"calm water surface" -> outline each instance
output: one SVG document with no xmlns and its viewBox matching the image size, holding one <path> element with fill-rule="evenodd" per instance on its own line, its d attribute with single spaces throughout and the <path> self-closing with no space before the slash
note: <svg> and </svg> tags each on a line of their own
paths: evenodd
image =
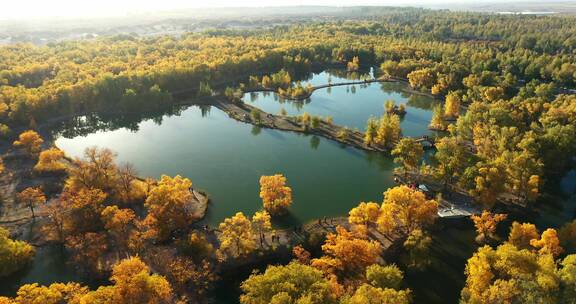
<svg viewBox="0 0 576 304">
<path fill-rule="evenodd" d="M 109 148 L 118 153 L 118 162 L 132 162 L 141 175 L 157 178 L 162 174 L 186 176 L 192 180 L 195 187 L 206 191 L 212 196 L 206 221 L 214 225 L 239 211 L 249 215 L 261 208 L 258 180 L 261 175 L 283 173 L 293 189 L 294 202 L 289 216 L 275 222 L 277 226 L 289 226 L 326 216 L 344 215 L 361 201 L 381 201 L 383 192 L 392 185 L 393 160 L 388 156 L 349 148 L 319 137 L 259 128 L 230 119 L 226 114 L 215 108 L 193 106 L 173 115 L 159 114 L 144 120 L 125 117 L 110 118 L 104 123 L 93 117 L 77 118 L 71 127 L 59 127 L 55 144 L 69 155 L 81 157 L 85 148 L 92 146 Z M 271 113 L 277 113 L 283 108 L 291 115 L 307 112 L 314 115 L 333 116 L 335 123 L 363 130 L 369 116 L 379 117 L 384 111 L 383 104 L 388 98 L 407 105 L 408 113 L 401 123 L 404 135 L 417 136 L 430 133 L 427 128 L 434 99 L 406 93 L 402 84 L 374 84 L 337 87 L 316 91 L 308 102 L 284 102 L 272 94 L 246 94 L 245 101 Z M 464 280 L 463 272 L 465 263 L 477 247 L 473 242 L 475 234 L 471 223 L 465 222 L 458 227 L 439 230 L 433 233 L 434 244 L 431 253 L 434 265 L 425 272 L 406 272 L 407 285 L 414 290 L 416 303 L 456 303 Z M 13 293 L 21 283 L 80 280 L 65 264 L 65 259 L 52 248 L 43 248 L 30 268 L 4 282 L 0 280 L 0 294 Z M 573 199 L 575 172 L 560 183 L 568 196 L 555 205 L 544 205 L 542 213 L 549 215 L 536 217 L 534 221 L 543 225 L 552 222 L 557 226 L 573 217 L 575 204 Z M 332 82 L 341 82 L 349 77 L 323 72 L 306 81 L 315 85 L 324 84 L 330 77 Z M 237 294 L 227 285 L 220 294 L 219 303 L 237 303 Z"/>
<path fill-rule="evenodd" d="M 432 116 L 431 110 L 438 102 L 430 97 L 422 95 L 416 95 L 404 92 L 406 86 L 401 83 L 369 83 L 360 85 L 340 86 L 316 90 L 309 100 L 295 101 L 283 99 L 276 94 L 267 92 L 245 94 L 244 101 L 269 113 L 278 114 L 283 109 L 290 115 L 300 115 L 306 112 L 312 115 L 318 115 L 323 117 L 332 116 L 336 124 L 364 131 L 368 118 L 373 117 L 379 118 L 384 114 L 384 102 L 391 99 L 398 105 L 402 104 L 406 105 L 407 113 L 400 123 L 405 136 L 414 136 L 429 135 L 433 132 L 427 129 Z M 316 85 L 327 83 L 328 79 L 332 79 L 332 83 L 350 81 L 348 79 L 330 75 L 327 71 L 314 76 L 310 82 Z"/>
</svg>

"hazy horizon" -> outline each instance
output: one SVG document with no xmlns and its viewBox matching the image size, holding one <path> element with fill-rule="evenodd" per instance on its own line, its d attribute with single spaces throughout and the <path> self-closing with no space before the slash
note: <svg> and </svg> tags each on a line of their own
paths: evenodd
<svg viewBox="0 0 576 304">
<path fill-rule="evenodd" d="M 294 6 L 337 6 L 341 7 L 360 6 L 423 6 L 446 5 L 473 5 L 495 3 L 500 3 L 495 0 L 405 0 L 401 1 L 385 0 L 363 0 L 351 3 L 345 0 L 278 0 L 274 1 L 252 0 L 239 2 L 232 0 L 215 0 L 207 2 L 194 3 L 184 0 L 147 1 L 129 0 L 103 0 L 92 2 L 82 2 L 70 0 L 55 0 L 51 1 L 39 0 L 21 0 L 3 4 L 3 8 L 0 12 L 0 20 L 12 20 L 62 17 L 63 18 L 106 17 L 117 17 L 135 14 L 142 14 L 183 9 L 241 7 L 271 7 Z M 512 0 L 505 3 L 534 3 L 540 1 L 530 0 Z"/>
</svg>

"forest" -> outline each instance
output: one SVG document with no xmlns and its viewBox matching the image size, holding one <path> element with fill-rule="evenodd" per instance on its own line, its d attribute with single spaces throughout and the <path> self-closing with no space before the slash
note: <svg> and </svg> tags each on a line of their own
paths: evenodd
<svg viewBox="0 0 576 304">
<path fill-rule="evenodd" d="M 540 210 L 561 178 L 576 167 L 576 19 L 569 15 L 540 16 L 458 12 L 397 8 L 387 12 L 250 29 L 212 29 L 179 35 L 140 36 L 124 34 L 81 40 L 52 42 L 42 46 L 20 43 L 0 47 L 0 130 L 2 154 L 0 181 L 19 179 L 15 187 L 0 186 L 0 276 L 8 279 L 33 264 L 40 243 L 58 245 L 78 273 L 92 281 L 22 284 L 15 294 L 0 294 L 0 304 L 59 303 L 212 303 L 214 290 L 227 274 L 249 267 L 248 273 L 237 285 L 239 304 L 290 303 L 427 303 L 404 278 L 410 272 L 426 272 L 434 261 L 429 258 L 442 206 L 460 195 L 471 201 L 476 212 L 465 220 L 476 229 L 476 250 L 465 263 L 463 288 L 457 291 L 460 303 L 576 303 L 576 218 L 544 228 L 525 220 Z M 85 150 L 83 157 L 70 157 L 55 145 L 48 131 L 50 124 L 81 116 L 89 126 L 90 115 L 131 114 L 142 120 L 154 112 L 171 113 L 190 100 L 222 109 L 233 119 L 258 126 L 315 134 L 356 148 L 385 154 L 394 159 L 396 186 L 381 189 L 381 201 L 358 201 L 348 214 L 288 228 L 277 225 L 294 204 L 315 204 L 295 200 L 290 181 L 282 172 L 259 177 L 260 210 L 250 214 L 238 210 L 213 227 L 203 222 L 210 194 L 202 192 L 185 176 L 142 177 L 133 165 L 121 162 L 113 149 L 94 147 Z M 427 162 L 420 138 L 404 136 L 400 125 L 406 108 L 387 101 L 383 116 L 367 118 L 364 131 L 337 125 L 332 118 L 305 114 L 298 116 L 268 114 L 242 100 L 245 93 L 263 91 L 291 100 L 308 99 L 316 88 L 303 80 L 310 72 L 339 67 L 346 74 L 372 67 L 376 81 L 405 83 L 411 91 L 438 99 L 428 127 L 440 134 L 431 139 L 434 151 Z M 428 196 L 412 184 L 416 182 L 438 185 L 437 194 Z M 21 218 L 1 217 L 8 208 L 20 208 Z M 26 240 L 19 227 L 33 222 L 32 236 Z"/>
</svg>

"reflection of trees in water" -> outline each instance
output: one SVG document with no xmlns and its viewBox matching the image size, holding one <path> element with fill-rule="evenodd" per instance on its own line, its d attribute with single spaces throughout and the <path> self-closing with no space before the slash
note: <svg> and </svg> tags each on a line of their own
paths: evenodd
<svg viewBox="0 0 576 304">
<path fill-rule="evenodd" d="M 310 146 L 313 150 L 317 150 L 319 146 L 320 142 L 320 138 L 319 137 L 314 135 L 314 136 L 311 137 L 310 142 Z"/>
<path fill-rule="evenodd" d="M 371 78 L 372 77 L 370 68 L 361 68 L 360 70 L 352 72 L 350 72 L 344 69 L 328 69 L 324 71 L 329 75 L 329 79 L 331 79 L 330 75 L 331 76 L 334 76 L 340 78 L 351 80 L 358 80 L 362 79 Z"/>
<path fill-rule="evenodd" d="M 439 104 L 439 102 L 428 96 L 423 95 L 413 94 L 408 97 L 407 105 L 417 108 L 426 110 L 430 110 L 434 108 L 435 106 Z"/>
<path fill-rule="evenodd" d="M 92 113 L 87 115 L 74 117 L 68 120 L 57 123 L 51 129 L 51 133 L 56 136 L 63 136 L 67 138 L 72 138 L 78 136 L 85 136 L 98 131 L 113 131 L 121 128 L 125 128 L 133 132 L 139 131 L 139 125 L 142 121 L 151 120 L 158 125 L 162 123 L 164 116 L 179 116 L 188 106 L 179 106 L 177 107 L 166 107 L 165 109 L 136 113 L 108 113 L 104 112 L 100 113 Z M 210 112 L 209 106 L 202 106 L 201 109 L 203 117 Z"/>
<path fill-rule="evenodd" d="M 389 171 L 393 170 L 394 166 L 395 166 L 392 158 L 388 155 L 384 156 L 384 155 L 380 153 L 370 152 L 364 152 L 365 154 L 365 158 L 368 162 L 369 164 L 373 165 L 377 165 L 379 169 L 385 171 Z"/>
<path fill-rule="evenodd" d="M 254 125 L 253 125 L 251 130 L 251 134 L 254 136 L 258 136 L 261 133 L 262 129 L 260 126 Z"/>
<path fill-rule="evenodd" d="M 206 117 L 210 114 L 211 106 L 209 105 L 198 105 L 201 111 L 201 115 L 202 117 Z"/>
</svg>

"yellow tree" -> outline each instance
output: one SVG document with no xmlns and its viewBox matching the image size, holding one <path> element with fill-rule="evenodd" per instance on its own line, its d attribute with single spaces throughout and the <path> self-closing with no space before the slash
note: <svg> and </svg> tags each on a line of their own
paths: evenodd
<svg viewBox="0 0 576 304">
<path fill-rule="evenodd" d="M 276 304 L 286 303 L 327 304 L 334 304 L 338 303 L 337 299 L 332 289 L 330 282 L 323 276 L 322 272 L 312 267 L 295 262 L 289 264 L 284 266 L 268 266 L 265 272 L 261 274 L 256 273 L 251 276 L 241 284 L 242 294 L 240 297 L 240 303 L 245 304 L 267 304 L 271 303 Z"/>
<path fill-rule="evenodd" d="M 113 267 L 112 276 L 109 278 L 113 285 L 100 287 L 97 291 L 92 291 L 81 297 L 80 303 L 109 304 L 135 304 L 148 303 L 152 304 L 173 303 L 174 299 L 172 288 L 165 277 L 155 274 L 151 274 L 148 266 L 137 257 L 133 257 L 128 259 L 123 260 Z"/>
<path fill-rule="evenodd" d="M 479 164 L 478 173 L 474 180 L 475 182 L 475 187 L 468 192 L 480 203 L 489 210 L 496 202 L 499 196 L 505 189 L 506 176 L 504 171 L 504 167 L 498 162 L 491 162 L 493 163 Z"/>
<path fill-rule="evenodd" d="M 530 223 L 523 223 L 513 222 L 508 238 L 508 243 L 513 245 L 520 249 L 530 249 L 532 248 L 530 244 L 532 240 L 539 239 L 539 233 L 535 225 Z"/>
<path fill-rule="evenodd" d="M 362 235 L 357 235 L 338 225 L 335 233 L 328 233 L 325 243 L 321 248 L 324 254 L 321 258 L 313 259 L 311 265 L 322 270 L 328 274 L 334 274 L 340 277 L 353 277 L 364 274 L 367 267 L 377 262 L 382 252 L 382 246 L 376 241 L 368 240 Z"/>
<path fill-rule="evenodd" d="M 361 202 L 358 206 L 350 210 L 348 220 L 350 224 L 355 225 L 361 225 L 369 227 L 377 223 L 380 213 L 380 208 L 379 204 L 372 202 Z"/>
<path fill-rule="evenodd" d="M 507 160 L 506 172 L 508 176 L 507 181 L 507 188 L 512 192 L 517 194 L 523 201 L 533 201 L 539 196 L 540 176 L 543 166 L 542 161 L 532 153 L 526 150 L 521 150 L 523 151 L 505 153 L 505 157 Z"/>
<path fill-rule="evenodd" d="M 35 252 L 34 247 L 23 241 L 12 240 L 10 237 L 9 231 L 1 227 L 0 228 L 0 277 L 3 277 L 12 274 L 25 266 L 32 261 Z"/>
<path fill-rule="evenodd" d="M 492 102 L 498 101 L 504 97 L 504 90 L 500 87 L 490 87 L 486 88 L 483 94 L 484 97 L 487 101 Z"/>
<path fill-rule="evenodd" d="M 219 226 L 219 231 L 218 238 L 220 242 L 220 247 L 218 250 L 219 255 L 226 257 L 236 258 L 247 255 L 256 249 L 256 243 L 254 239 L 255 237 L 250 220 L 242 213 L 238 212 L 233 217 L 225 219 Z"/>
<path fill-rule="evenodd" d="M 62 217 L 63 223 L 55 218 L 53 224 L 58 225 L 63 225 L 63 229 L 66 234 L 81 234 L 86 232 L 97 231 L 102 229 L 101 213 L 104 207 L 104 202 L 107 197 L 105 193 L 97 189 L 82 189 L 76 192 L 67 190 L 63 191 L 56 201 L 60 201 L 55 204 L 53 203 L 48 204 L 49 206 L 54 205 L 54 208 L 61 207 L 63 212 L 56 212 L 51 206 L 49 216 Z M 54 226 L 58 234 L 59 227 Z"/>
<path fill-rule="evenodd" d="M 33 218 L 35 218 L 34 208 L 39 205 L 46 203 L 46 198 L 42 190 L 38 187 L 29 187 L 17 194 L 17 199 L 22 203 L 26 204 L 30 210 Z"/>
<path fill-rule="evenodd" d="M 54 283 L 48 286 L 42 286 L 36 283 L 27 284 L 20 287 L 14 300 L 13 304 L 50 304 L 73 303 L 88 292 L 88 288 L 84 287 L 77 283 Z"/>
<path fill-rule="evenodd" d="M 192 183 L 189 179 L 182 177 L 178 175 L 172 178 L 163 174 L 161 178 L 156 186 L 152 188 L 145 202 L 148 212 L 145 222 L 152 228 L 153 233 L 158 239 L 163 240 L 167 239 L 173 231 L 180 229 L 185 229 L 195 221 L 198 220 L 193 203 L 193 199 L 191 191 Z"/>
<path fill-rule="evenodd" d="M 425 69 L 416 70 L 412 72 L 407 75 L 410 85 L 414 88 L 421 88 L 430 89 L 435 84 L 436 80 L 436 76 L 433 71 L 429 68 L 423 68 Z"/>
<path fill-rule="evenodd" d="M 442 110 L 442 107 L 440 105 L 433 107 L 433 114 L 431 120 L 429 124 L 429 128 L 433 130 L 438 130 L 445 131 L 447 128 L 447 124 L 445 120 L 444 113 Z"/>
<path fill-rule="evenodd" d="M 61 162 L 64 156 L 64 152 L 57 148 L 50 148 L 50 149 L 42 151 L 39 156 L 38 162 L 34 168 L 35 171 L 44 172 L 52 172 L 65 170 L 66 166 Z"/>
<path fill-rule="evenodd" d="M 375 304 L 408 304 L 412 302 L 411 299 L 412 299 L 410 290 L 397 290 L 389 288 L 384 288 L 384 289 L 372 286 L 368 284 L 363 284 L 356 290 L 352 296 L 345 298 L 341 301 L 341 304 L 368 304 L 366 303 Z"/>
<path fill-rule="evenodd" d="M 541 255 L 525 249 L 519 249 L 511 244 L 505 243 L 496 249 L 486 246 L 480 248 L 468 261 L 465 272 L 467 277 L 465 286 L 461 294 L 461 303 L 532 303 L 536 299 L 542 303 L 560 303 L 560 278 L 557 274 L 558 270 L 552 255 L 548 254 Z"/>
<path fill-rule="evenodd" d="M 292 203 L 292 189 L 286 185 L 286 178 L 280 174 L 269 176 L 261 176 L 260 181 L 260 197 L 262 200 L 264 209 L 272 215 L 276 215 L 285 213 Z"/>
<path fill-rule="evenodd" d="M 367 125 L 366 130 L 364 136 L 364 143 L 368 146 L 372 145 L 375 141 L 375 139 L 377 135 L 378 126 L 378 122 L 375 118 L 371 117 L 367 120 Z"/>
<path fill-rule="evenodd" d="M 455 92 L 450 92 L 446 97 L 445 101 L 444 110 L 444 115 L 449 118 L 455 118 L 459 116 L 461 101 L 460 96 Z"/>
<path fill-rule="evenodd" d="M 259 236 L 260 246 L 262 246 L 264 237 L 264 233 L 272 228 L 271 221 L 271 217 L 269 213 L 267 211 L 263 210 L 264 211 L 259 211 L 255 213 L 252 217 L 252 223 L 254 230 L 258 232 Z"/>
<path fill-rule="evenodd" d="M 396 145 L 392 151 L 392 155 L 395 156 L 394 162 L 401 164 L 402 167 L 405 173 L 412 171 L 416 171 L 421 161 L 424 151 L 421 144 L 417 142 L 414 138 L 402 138 Z"/>
<path fill-rule="evenodd" d="M 489 239 L 497 239 L 495 234 L 498 223 L 499 223 L 508 217 L 504 214 L 494 214 L 486 210 L 485 210 L 479 215 L 473 215 L 470 217 L 474 224 L 478 235 L 476 239 L 478 243 L 482 243 Z"/>
<path fill-rule="evenodd" d="M 107 231 L 114 239 L 119 250 L 123 250 L 127 248 L 131 230 L 136 228 L 137 222 L 135 213 L 130 209 L 121 209 L 114 205 L 112 206 L 107 206 L 101 213 L 104 226 Z"/>
<path fill-rule="evenodd" d="M 392 147 L 401 137 L 401 133 L 400 120 L 399 116 L 394 114 L 390 115 L 385 114 L 380 120 L 378 128 L 376 134 L 376 142 L 381 145 L 387 147 Z"/>
<path fill-rule="evenodd" d="M 388 234 L 399 232 L 407 236 L 415 229 L 420 229 L 432 224 L 437 216 L 438 204 L 435 200 L 427 200 L 424 194 L 418 190 L 412 189 L 403 185 L 388 189 L 384 194 L 384 200 L 381 207 L 381 213 L 378 222 L 378 226 L 381 231 Z"/>
<path fill-rule="evenodd" d="M 560 245 L 560 241 L 557 234 L 556 230 L 551 228 L 547 228 L 541 235 L 541 239 L 534 239 L 530 241 L 530 245 L 538 249 L 540 254 L 550 254 L 556 257 L 560 255 L 564 250 Z"/>
<path fill-rule="evenodd" d="M 33 156 L 40 152 L 41 146 L 44 141 L 38 133 L 32 130 L 28 130 L 20 134 L 18 140 L 14 141 L 13 145 L 20 148 L 24 149 L 28 155 Z"/>
</svg>

